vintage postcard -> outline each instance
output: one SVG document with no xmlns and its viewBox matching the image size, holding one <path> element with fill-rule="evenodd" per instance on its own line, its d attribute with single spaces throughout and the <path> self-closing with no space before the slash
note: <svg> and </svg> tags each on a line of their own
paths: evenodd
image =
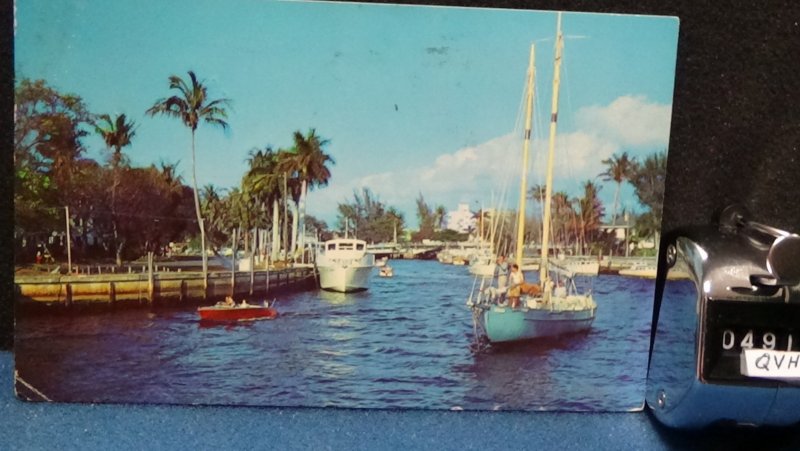
<svg viewBox="0 0 800 451">
<path fill-rule="evenodd" d="M 677 18 L 537 11 L 374 4 L 254 1 L 24 1 L 17 3 L 15 115 L 16 395 L 39 401 L 488 410 L 631 411 L 643 406 L 679 26 Z"/>
</svg>

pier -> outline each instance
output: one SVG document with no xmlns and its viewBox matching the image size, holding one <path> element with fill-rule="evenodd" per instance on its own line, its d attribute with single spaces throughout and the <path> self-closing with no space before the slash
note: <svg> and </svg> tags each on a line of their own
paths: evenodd
<svg viewBox="0 0 800 451">
<path fill-rule="evenodd" d="M 111 305 L 119 304 L 148 305 L 158 305 L 182 303 L 201 303 L 207 300 L 218 299 L 228 296 L 238 297 L 267 296 L 289 291 L 299 291 L 314 288 L 318 285 L 315 268 L 306 266 L 273 270 L 235 271 L 211 271 L 206 282 L 201 272 L 157 272 L 153 271 L 123 274 L 118 273 L 82 275 L 18 276 L 15 279 L 15 289 L 20 307 L 40 306 Z"/>
</svg>

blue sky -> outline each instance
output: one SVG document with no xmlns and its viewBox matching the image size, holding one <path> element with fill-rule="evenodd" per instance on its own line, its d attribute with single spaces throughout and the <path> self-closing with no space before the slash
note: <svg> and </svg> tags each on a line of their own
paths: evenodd
<svg viewBox="0 0 800 451">
<path fill-rule="evenodd" d="M 353 190 L 368 185 L 385 203 L 399 207 L 414 226 L 414 200 L 421 191 L 428 202 L 454 210 L 459 202 L 489 205 L 507 191 L 508 205 L 515 203 L 519 177 L 520 131 L 516 130 L 530 44 L 536 42 L 537 84 L 531 183 L 541 183 L 550 95 L 556 13 L 539 11 L 241 0 L 222 2 L 209 0 L 133 1 L 83 0 L 27 0 L 18 4 L 15 52 L 17 77 L 42 78 L 60 91 L 80 95 L 94 113 L 126 114 L 139 124 L 133 144 L 124 150 L 136 165 L 178 161 L 187 182 L 190 168 L 189 131 L 174 119 L 146 117 L 144 113 L 157 99 L 168 96 L 167 76 L 193 70 L 208 86 L 211 96 L 232 99 L 228 132 L 201 126 L 198 132 L 198 180 L 222 188 L 237 186 L 245 170 L 247 154 L 253 147 L 290 147 L 292 131 L 313 128 L 330 142 L 327 151 L 336 161 L 329 186 L 310 193 L 307 211 L 334 224 L 336 204 L 351 198 Z M 565 44 L 555 188 L 577 196 L 579 183 L 602 172 L 601 160 L 624 150 L 640 157 L 668 147 L 678 26 L 677 18 L 564 13 Z M 102 158 L 104 145 L 94 136 L 85 141 L 91 157 Z M 622 191 L 622 206 L 635 210 L 640 208 L 630 188 Z M 615 187 L 608 183 L 600 192 L 610 209 Z"/>
</svg>

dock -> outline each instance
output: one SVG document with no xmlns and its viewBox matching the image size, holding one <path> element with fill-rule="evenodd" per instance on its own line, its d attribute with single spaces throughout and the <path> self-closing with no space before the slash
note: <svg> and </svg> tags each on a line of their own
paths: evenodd
<svg viewBox="0 0 800 451">
<path fill-rule="evenodd" d="M 154 305 L 197 304 L 227 296 L 239 297 L 270 296 L 291 291 L 299 291 L 317 288 L 317 276 L 314 267 L 305 266 L 280 269 L 245 271 L 216 271 L 208 273 L 208 278 L 205 282 L 201 271 L 173 272 L 159 272 L 64 275 L 22 276 L 15 277 L 15 292 L 20 308 L 35 306 L 95 306 L 123 304 L 128 305 Z"/>
</svg>

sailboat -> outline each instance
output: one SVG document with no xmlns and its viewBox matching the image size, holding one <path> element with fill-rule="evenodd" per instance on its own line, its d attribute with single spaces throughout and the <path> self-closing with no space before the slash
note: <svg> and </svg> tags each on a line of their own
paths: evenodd
<svg viewBox="0 0 800 451">
<path fill-rule="evenodd" d="M 496 254 L 494 250 L 494 239 L 495 221 L 493 220 L 490 229 L 490 238 L 488 244 L 484 240 L 484 210 L 481 206 L 479 221 L 479 247 L 470 259 L 469 272 L 474 275 L 481 276 L 492 276 L 495 272 L 496 262 Z"/>
<path fill-rule="evenodd" d="M 472 309 L 476 335 L 480 325 L 490 343 L 515 342 L 556 336 L 588 330 L 594 320 L 597 306 L 590 293 L 579 293 L 574 278 L 579 275 L 568 267 L 561 267 L 549 261 L 549 247 L 552 188 L 560 77 L 560 69 L 563 45 L 563 37 L 561 31 L 561 12 L 558 16 L 553 85 L 552 109 L 549 138 L 542 240 L 539 274 L 539 284 L 534 294 L 522 294 L 518 308 L 495 304 L 493 299 L 486 296 L 482 285 L 476 299 L 472 294 L 466 304 Z M 524 230 L 526 186 L 526 175 L 528 164 L 531 133 L 533 90 L 535 74 L 535 48 L 531 45 L 526 94 L 526 118 L 523 151 L 523 157 L 516 244 L 516 263 L 522 267 L 522 257 Z"/>
</svg>

